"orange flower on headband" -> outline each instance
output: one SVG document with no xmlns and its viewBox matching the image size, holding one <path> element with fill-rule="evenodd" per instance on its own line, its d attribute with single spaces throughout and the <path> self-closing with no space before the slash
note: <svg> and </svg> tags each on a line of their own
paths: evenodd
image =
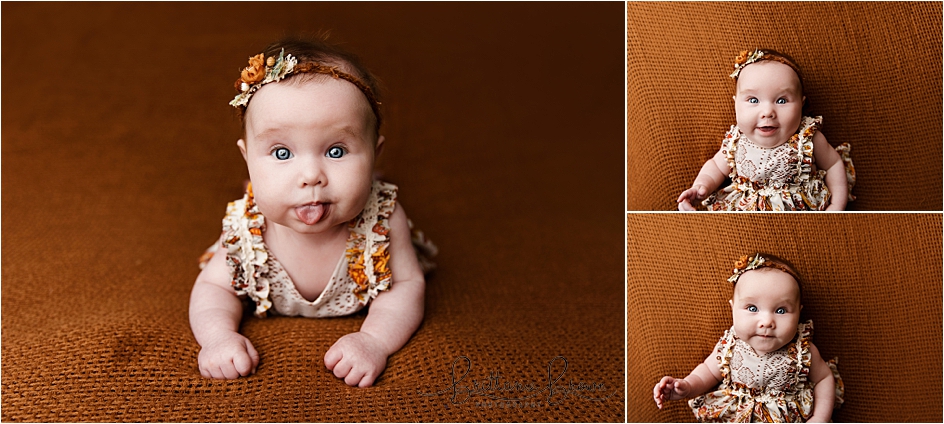
<svg viewBox="0 0 944 424">
<path fill-rule="evenodd" d="M 293 71 L 297 61 L 292 55 L 286 55 L 283 48 L 276 59 L 274 56 L 267 58 L 261 53 L 249 59 L 249 66 L 244 69 L 241 73 L 241 77 L 235 82 L 235 87 L 239 93 L 229 104 L 235 107 L 245 106 L 254 92 L 267 83 L 280 81 L 287 76 Z"/>
<path fill-rule="evenodd" d="M 736 79 L 739 73 L 742 69 L 748 65 L 757 61 L 763 58 L 765 54 L 762 50 L 754 50 L 753 52 L 749 51 L 741 51 L 739 55 L 735 58 L 734 71 L 729 77 Z"/>
<path fill-rule="evenodd" d="M 249 66 L 244 69 L 241 74 L 241 80 L 248 84 L 253 84 L 261 81 L 265 78 L 266 74 L 264 55 L 261 53 L 249 59 Z"/>
<path fill-rule="evenodd" d="M 735 62 L 737 64 L 742 64 L 746 61 L 748 57 L 749 51 L 741 51 L 739 55 L 736 57 Z"/>
<path fill-rule="evenodd" d="M 744 255 L 735 262 L 735 269 L 742 269 L 746 267 L 748 263 L 749 257 L 748 255 Z"/>
<path fill-rule="evenodd" d="M 764 266 L 767 261 L 762 255 L 758 253 L 752 258 L 748 255 L 740 257 L 735 263 L 735 267 L 730 278 L 727 281 L 733 284 L 737 282 L 738 278 L 745 272 Z"/>
</svg>

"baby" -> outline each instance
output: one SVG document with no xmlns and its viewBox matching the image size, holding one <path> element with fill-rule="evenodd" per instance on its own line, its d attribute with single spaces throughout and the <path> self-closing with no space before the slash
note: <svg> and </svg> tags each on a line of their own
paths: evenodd
<svg viewBox="0 0 944 424">
<path fill-rule="evenodd" d="M 192 291 L 189 312 L 192 331 L 201 348 L 198 360 L 201 375 L 208 378 L 233 379 L 255 373 L 260 358 L 252 343 L 238 332 L 245 302 L 252 306 L 256 316 L 263 317 L 270 313 L 289 316 L 326 317 L 349 315 L 371 304 L 360 331 L 340 337 L 324 355 L 325 366 L 350 386 L 370 387 L 385 368 L 388 357 L 404 345 L 421 323 L 424 310 L 424 272 L 433 265 L 425 257 L 435 255 L 436 248 L 413 230 L 402 207 L 396 202 L 397 186 L 372 179 L 372 171 L 385 139 L 379 133 L 381 118 L 375 80 L 353 56 L 318 41 L 289 40 L 271 45 L 251 60 L 235 84 L 238 94 L 232 102 L 243 122 L 244 137 L 236 143 L 248 167 L 250 180 L 245 197 L 228 205 L 219 242 L 208 248 Z"/>
<path fill-rule="evenodd" d="M 793 60 L 782 54 L 771 50 L 756 50 L 752 52 L 744 51 L 736 58 L 735 71 L 729 76 L 736 80 L 734 100 L 737 125 L 731 127 L 714 157 L 705 163 L 691 187 L 682 192 L 677 200 L 679 211 L 695 211 L 692 201 L 699 201 L 710 210 L 820 210 L 843 211 L 848 200 L 854 200 L 851 191 L 856 176 L 849 155 L 850 148 L 847 143 L 833 149 L 819 130 L 823 118 L 803 116 L 804 97 L 802 73 Z M 732 179 L 730 186 L 717 190 L 727 177 Z"/>
<path fill-rule="evenodd" d="M 777 257 L 758 253 L 752 256 L 745 256 L 736 261 L 733 275 L 727 280 L 735 285 L 733 299 L 729 300 L 732 310 L 733 325 L 718 342 L 708 357 L 683 379 L 665 376 L 654 387 L 652 396 L 660 410 L 666 401 L 690 398 L 689 404 L 698 419 L 703 422 L 828 422 L 835 405 L 841 404 L 844 389 L 833 359 L 827 363 L 811 342 L 812 322 L 799 323 L 801 304 L 801 280 L 792 266 Z"/>
</svg>

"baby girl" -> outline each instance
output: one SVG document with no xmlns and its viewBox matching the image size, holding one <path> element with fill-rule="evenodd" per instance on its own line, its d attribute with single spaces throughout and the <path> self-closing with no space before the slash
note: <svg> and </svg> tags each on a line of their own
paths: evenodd
<svg viewBox="0 0 944 424">
<path fill-rule="evenodd" d="M 189 313 L 192 330 L 201 350 L 197 359 L 202 377 L 230 380 L 255 373 L 260 358 L 252 343 L 238 332 L 245 301 L 260 318 L 270 314 L 311 317 L 331 317 L 351 314 L 371 304 L 360 331 L 340 337 L 324 355 L 325 366 L 350 386 L 369 387 L 385 368 L 388 357 L 405 345 L 421 322 L 424 309 L 424 271 L 433 266 L 425 257 L 435 255 L 436 248 L 413 230 L 401 205 L 397 203 L 397 186 L 372 179 L 372 171 L 385 139 L 379 133 L 381 118 L 375 80 L 353 56 L 317 41 L 290 40 L 270 45 L 263 53 L 251 58 L 236 84 L 237 96 L 230 104 L 238 109 L 243 125 L 243 138 L 236 143 L 247 165 L 250 181 L 244 197 L 228 205 L 219 242 L 210 247 L 202 259 L 202 269 L 192 290 Z"/>
<path fill-rule="evenodd" d="M 835 405 L 841 404 L 844 389 L 835 364 L 837 360 L 824 361 L 816 347 L 811 343 L 812 321 L 800 323 L 801 299 L 801 280 L 793 267 L 777 257 L 758 253 L 752 256 L 745 256 L 736 262 L 733 275 L 727 280 L 735 285 L 731 304 L 733 325 L 721 338 L 707 358 L 682 380 L 666 375 L 653 388 L 653 397 L 660 410 L 666 401 L 690 398 L 689 404 L 698 419 L 703 422 L 828 422 Z"/>
<path fill-rule="evenodd" d="M 833 149 L 819 130 L 823 118 L 803 116 L 804 97 L 802 73 L 794 61 L 781 53 L 769 50 L 756 50 L 752 52 L 744 51 L 736 58 L 735 71 L 730 76 L 736 80 L 734 100 L 737 125 L 732 126 L 725 136 L 719 151 L 705 163 L 691 187 L 682 192 L 677 200 L 679 210 L 688 211 L 695 210 L 692 201 L 699 201 L 710 210 L 820 210 L 843 211 L 848 200 L 854 200 L 851 191 L 856 176 L 849 155 L 850 148 L 847 143 Z M 732 180 L 730 186 L 717 190 L 728 176 Z"/>
</svg>

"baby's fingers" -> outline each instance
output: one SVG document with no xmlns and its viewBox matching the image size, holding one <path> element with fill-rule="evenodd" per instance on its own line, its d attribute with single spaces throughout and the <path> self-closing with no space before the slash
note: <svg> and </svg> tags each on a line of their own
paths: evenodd
<svg viewBox="0 0 944 424">
<path fill-rule="evenodd" d="M 251 370 L 250 374 L 254 374 L 257 368 L 260 358 L 259 354 L 250 341 L 246 338 L 246 346 L 248 355 L 250 359 L 251 365 Z"/>
<path fill-rule="evenodd" d="M 254 364 L 250 355 L 247 351 L 246 353 L 239 353 L 233 357 L 232 367 L 238 375 L 236 376 L 249 376 L 254 368 Z"/>
<path fill-rule="evenodd" d="M 231 361 L 228 363 L 223 363 L 219 365 L 212 365 L 207 367 L 207 373 L 209 374 L 209 378 L 216 379 L 229 379 L 229 380 L 238 378 L 239 374 Z"/>
<path fill-rule="evenodd" d="M 671 384 L 672 377 L 666 376 L 661 379 L 654 387 L 653 392 L 653 398 L 660 410 L 663 405 L 664 400 L 668 397 L 667 389 L 672 390 L 667 386 Z"/>
<path fill-rule="evenodd" d="M 335 366 L 340 362 L 343 357 L 343 354 L 340 349 L 335 348 L 333 345 L 325 354 L 324 360 L 326 367 L 330 370 L 334 370 Z"/>
<path fill-rule="evenodd" d="M 683 398 L 687 397 L 691 389 L 691 386 L 689 382 L 683 379 L 681 380 L 676 380 L 671 388 L 674 388 L 674 394 L 679 398 Z"/>
<path fill-rule="evenodd" d="M 372 386 L 376 379 L 376 376 L 371 373 L 366 373 L 362 378 L 357 386 L 363 388 Z"/>
<path fill-rule="evenodd" d="M 352 368 L 350 372 L 346 376 L 344 379 L 345 383 L 350 386 L 359 386 L 362 380 L 365 375 L 364 371 L 357 368 Z M 360 387 L 366 387 L 365 385 Z"/>
</svg>

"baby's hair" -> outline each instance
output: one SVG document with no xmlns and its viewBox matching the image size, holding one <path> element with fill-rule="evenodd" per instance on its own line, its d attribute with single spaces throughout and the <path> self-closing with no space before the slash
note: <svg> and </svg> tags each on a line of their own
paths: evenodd
<svg viewBox="0 0 944 424">
<path fill-rule="evenodd" d="M 750 271 L 764 271 L 768 269 L 774 269 L 779 270 L 788 274 L 795 280 L 799 289 L 800 297 L 802 300 L 803 285 L 803 281 L 796 269 L 790 262 L 771 254 L 760 252 L 754 252 L 749 255 L 750 259 L 758 255 L 764 258 L 764 264 Z M 736 280 L 732 285 L 736 286 Z"/>
<path fill-rule="evenodd" d="M 379 85 L 378 80 L 361 62 L 357 56 L 327 42 L 327 35 L 303 37 L 294 36 L 284 38 L 266 47 L 263 52 L 265 58 L 278 57 L 282 50 L 296 58 L 298 63 L 290 74 L 283 81 L 303 82 L 319 76 L 327 76 L 343 79 L 355 85 L 366 97 L 373 113 L 375 131 L 379 134 L 382 118 L 379 106 L 380 102 L 378 98 Z M 245 113 L 247 105 L 237 106 L 237 112 L 245 132 Z M 237 91 L 240 83 L 237 79 Z"/>
</svg>

